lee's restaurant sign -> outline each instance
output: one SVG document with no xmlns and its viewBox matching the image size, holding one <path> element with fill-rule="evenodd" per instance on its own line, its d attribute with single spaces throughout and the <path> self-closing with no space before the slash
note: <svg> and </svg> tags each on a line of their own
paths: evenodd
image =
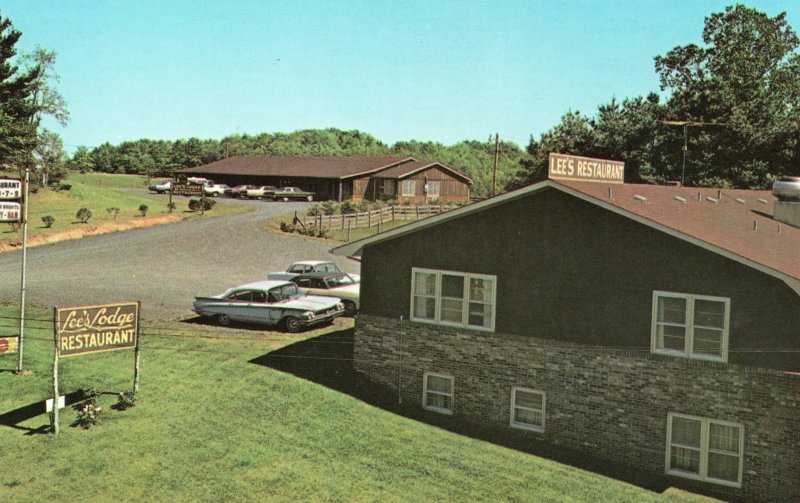
<svg viewBox="0 0 800 503">
<path fill-rule="evenodd" d="M 555 179 L 600 182 L 609 183 L 624 183 L 624 162 L 553 153 L 549 153 L 549 179 Z"/>
<path fill-rule="evenodd" d="M 56 342 L 61 356 L 68 356 L 86 353 L 129 348 L 135 348 L 138 331 L 139 317 L 139 303 L 134 303 L 114 304 L 56 309 Z"/>
</svg>

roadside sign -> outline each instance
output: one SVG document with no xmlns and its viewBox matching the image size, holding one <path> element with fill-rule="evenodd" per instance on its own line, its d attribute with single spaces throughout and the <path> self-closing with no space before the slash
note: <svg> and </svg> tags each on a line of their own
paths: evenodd
<svg viewBox="0 0 800 503">
<path fill-rule="evenodd" d="M 624 184 L 624 162 L 553 153 L 549 153 L 549 167 L 548 178 L 555 179 L 612 183 Z"/>
<path fill-rule="evenodd" d="M 0 354 L 13 353 L 17 352 L 18 346 L 18 339 L 17 335 L 12 337 L 0 337 Z"/>
<path fill-rule="evenodd" d="M 16 202 L 0 202 L 0 222 L 21 222 L 21 204 Z"/>
<path fill-rule="evenodd" d="M 52 412 L 53 408 L 54 398 L 49 398 L 45 400 L 45 412 Z M 58 408 L 61 409 L 65 408 L 66 404 L 65 395 L 61 394 L 59 397 L 58 404 Z"/>
<path fill-rule="evenodd" d="M 113 304 L 66 308 L 60 308 L 56 310 L 56 342 L 60 356 L 69 356 L 87 353 L 130 348 L 136 348 L 139 319 L 139 303 Z"/>
<path fill-rule="evenodd" d="M 203 194 L 203 184 L 199 184 L 186 181 L 186 182 L 177 181 L 173 182 L 172 189 L 172 194 L 177 195 L 190 196 L 194 196 L 201 197 Z"/>
<path fill-rule="evenodd" d="M 0 200 L 20 200 L 22 196 L 22 184 L 20 180 L 12 179 L 4 179 L 0 178 Z"/>
</svg>

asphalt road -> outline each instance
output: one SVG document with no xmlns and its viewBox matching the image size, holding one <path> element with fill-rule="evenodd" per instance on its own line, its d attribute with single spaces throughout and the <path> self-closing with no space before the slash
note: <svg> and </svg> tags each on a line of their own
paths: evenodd
<svg viewBox="0 0 800 503">
<path fill-rule="evenodd" d="M 308 208 L 308 203 L 242 202 L 238 204 L 252 204 L 257 210 L 246 214 L 191 220 L 178 223 L 95 236 L 28 249 L 26 298 L 29 305 L 66 307 L 127 301 L 142 301 L 142 319 L 182 320 L 192 316 L 191 306 L 194 296 L 216 294 L 239 284 L 265 279 L 268 272 L 282 270 L 293 261 L 307 259 L 333 259 L 344 271 L 358 273 L 361 267 L 357 262 L 328 254 L 335 242 L 309 239 L 265 231 L 267 220 L 274 216 Z M 20 295 L 21 251 L 0 252 L 0 302 L 18 302 Z"/>
</svg>

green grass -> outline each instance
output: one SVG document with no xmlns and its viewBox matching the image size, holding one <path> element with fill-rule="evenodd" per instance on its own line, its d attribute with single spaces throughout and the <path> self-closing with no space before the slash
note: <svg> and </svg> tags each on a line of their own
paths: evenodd
<svg viewBox="0 0 800 503">
<path fill-rule="evenodd" d="M 378 226 L 373 226 L 375 227 L 367 228 L 351 229 L 350 236 L 350 241 L 358 240 L 378 233 Z M 397 220 L 395 221 L 386 222 L 381 225 L 380 230 L 382 232 L 414 222 L 414 220 Z M 339 241 L 348 241 L 348 229 L 335 229 L 330 231 L 329 236 L 332 239 Z"/>
<path fill-rule="evenodd" d="M 168 216 L 168 197 L 145 193 L 145 178 L 140 176 L 92 173 L 90 174 L 72 174 L 65 182 L 72 185 L 71 190 L 58 192 L 47 189 L 41 189 L 31 196 L 28 219 L 29 223 L 28 232 L 29 237 L 43 236 L 72 231 L 78 231 L 104 224 L 120 224 L 142 218 L 138 208 L 143 204 L 149 206 L 148 217 Z M 247 206 L 227 204 L 218 202 L 213 209 L 204 214 L 209 217 L 251 211 Z M 7 224 L 0 227 L 0 242 L 19 242 L 22 238 L 22 229 L 12 231 L 11 225 Z M 189 198 L 176 197 L 172 200 L 177 206 L 174 214 L 184 218 L 200 216 L 187 211 Z M 84 207 L 88 208 L 93 214 L 87 224 L 76 223 L 76 215 L 79 209 Z M 46 228 L 41 220 L 44 215 L 54 216 L 55 222 L 51 228 Z M 120 208 L 116 217 L 107 212 L 107 208 Z M 141 192 L 126 190 L 132 188 L 142 188 Z"/>
<path fill-rule="evenodd" d="M 69 427 L 76 414 L 71 408 L 63 409 L 60 436 L 25 433 L 49 424 L 45 414 L 20 422 L 16 428 L 0 424 L 0 501 L 265 501 L 541 501 L 564 502 L 603 501 L 693 501 L 673 494 L 669 498 L 608 478 L 453 433 L 389 413 L 309 381 L 248 361 L 281 347 L 331 331 L 350 328 L 352 321 L 339 319 L 334 327 L 300 335 L 287 335 L 269 331 L 228 331 L 218 339 L 210 325 L 150 324 L 142 328 L 141 390 L 135 408 L 122 412 L 110 410 L 114 395 L 101 395 L 103 423 L 89 430 Z M 0 415 L 38 401 L 50 394 L 53 344 L 49 310 L 28 308 L 30 320 L 25 346 L 27 375 L 11 375 L 17 355 L 0 356 L 0 391 Z M 124 350 L 63 358 L 59 376 L 62 393 L 92 387 L 112 393 L 132 387 L 133 351 Z M 17 307 L 0 305 L 0 333 L 15 332 Z"/>
</svg>

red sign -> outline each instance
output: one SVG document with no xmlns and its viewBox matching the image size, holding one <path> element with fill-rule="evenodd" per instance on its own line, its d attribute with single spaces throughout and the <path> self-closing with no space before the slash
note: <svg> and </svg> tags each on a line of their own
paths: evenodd
<svg viewBox="0 0 800 503">
<path fill-rule="evenodd" d="M 624 162 L 553 153 L 549 154 L 549 179 L 556 179 L 613 183 L 624 183 Z"/>
</svg>

